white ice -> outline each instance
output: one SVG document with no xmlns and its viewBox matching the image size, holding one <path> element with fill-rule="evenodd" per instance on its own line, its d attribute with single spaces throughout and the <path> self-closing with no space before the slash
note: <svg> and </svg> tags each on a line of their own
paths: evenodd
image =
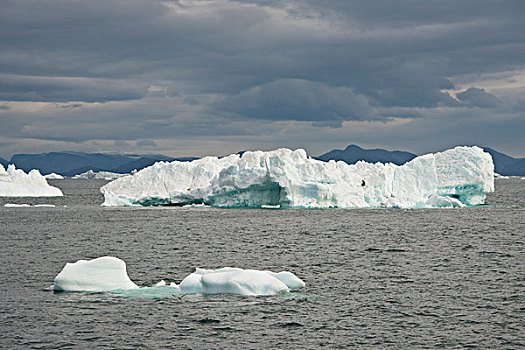
<svg viewBox="0 0 525 350">
<path fill-rule="evenodd" d="M 59 180 L 64 179 L 64 177 L 62 175 L 54 173 L 49 173 L 51 174 L 44 175 L 44 178 L 48 179 Z"/>
<path fill-rule="evenodd" d="M 85 172 L 84 173 L 73 176 L 73 179 L 88 179 L 109 180 L 113 180 L 124 177 L 128 176 L 131 174 L 126 174 L 116 173 L 104 171 L 94 172 L 93 170 L 89 170 Z"/>
<path fill-rule="evenodd" d="M 420 208 L 431 207 L 451 207 L 482 204 L 485 198 L 485 194 L 494 190 L 494 167 L 491 156 L 478 147 L 469 147 L 458 147 L 442 152 L 420 156 L 403 165 L 359 162 L 353 166 L 341 161 L 322 162 L 308 157 L 304 150 L 280 149 L 268 152 L 245 152 L 242 157 L 236 154 L 222 158 L 208 157 L 190 162 L 159 162 L 134 174 L 114 181 L 100 188 L 105 197 L 104 206 L 157 205 L 184 205 L 201 203 L 217 207 L 285 208 L 335 208 L 386 207 Z"/>
<path fill-rule="evenodd" d="M 494 173 L 495 180 L 496 179 L 510 179 L 510 177 L 509 176 L 505 176 L 497 173 Z"/>
<path fill-rule="evenodd" d="M 288 291 L 304 287 L 305 283 L 291 272 L 285 271 L 277 273 L 269 271 L 247 270 L 236 268 L 227 267 L 222 269 L 210 270 L 197 268 L 195 272 L 183 279 L 179 286 L 172 282 L 168 286 L 165 280 L 161 280 L 152 287 L 144 287 L 151 294 L 151 288 L 172 288 L 182 294 L 234 294 L 248 296 L 259 296 L 272 295 L 284 291 Z M 80 260 L 74 263 L 67 263 L 60 273 L 55 277 L 53 289 L 57 291 L 85 291 L 94 292 L 135 289 L 140 288 L 129 279 L 126 270 L 126 265 L 124 261 L 115 257 L 107 256 L 91 260 Z"/>
<path fill-rule="evenodd" d="M 18 207 L 31 207 L 31 205 L 29 204 L 19 204 L 11 203 L 7 203 L 3 205 L 5 206 L 3 207 L 9 207 L 13 208 Z M 36 204 L 32 207 L 55 207 L 55 205 L 51 204 Z"/>
<path fill-rule="evenodd" d="M 297 289 L 305 286 L 304 282 L 290 272 L 285 272 L 275 273 L 268 271 L 248 270 L 226 267 L 221 269 L 211 270 L 197 268 L 195 272 L 186 277 L 179 286 L 181 292 L 187 294 L 233 294 L 249 296 L 258 296 L 273 295 L 282 291 L 288 291 L 292 289 Z"/>
<path fill-rule="evenodd" d="M 126 265 L 124 261 L 115 257 L 106 256 L 90 260 L 80 260 L 74 263 L 67 263 L 60 273 L 54 278 L 54 291 L 107 291 L 119 289 L 135 289 L 139 287 L 129 279 L 126 269 Z"/>
<path fill-rule="evenodd" d="M 23 170 L 14 168 L 16 167 L 11 164 L 6 169 L 0 164 L 0 197 L 48 197 L 63 196 L 61 190 L 48 184 L 45 178 L 41 175 L 39 171 L 35 169 L 26 174 Z"/>
</svg>

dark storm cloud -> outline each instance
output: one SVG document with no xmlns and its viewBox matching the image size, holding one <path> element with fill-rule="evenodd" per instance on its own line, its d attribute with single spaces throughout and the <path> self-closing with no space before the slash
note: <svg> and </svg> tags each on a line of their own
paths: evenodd
<svg viewBox="0 0 525 350">
<path fill-rule="evenodd" d="M 72 77 L 50 77 L 28 76 L 5 74 L 0 74 L 0 100 L 15 101 L 38 101 L 67 102 L 72 100 L 92 102 L 97 101 L 109 101 L 141 98 L 145 95 L 148 87 L 142 83 L 118 80 L 98 79 L 92 79 Z"/>
<path fill-rule="evenodd" d="M 10 125 L 11 129 L 2 133 L 23 137 L 63 140 L 87 140 L 92 139 L 131 140 L 210 135 L 247 135 L 266 128 L 271 123 L 290 121 L 307 122 L 319 128 L 340 127 L 347 121 L 387 121 L 393 118 L 418 118 L 418 125 L 425 125 L 426 118 L 439 108 L 457 109 L 458 117 L 471 114 L 473 110 L 510 111 L 518 107 L 506 105 L 503 98 L 472 83 L 454 98 L 443 90 L 455 90 L 454 76 L 469 76 L 481 79 L 485 74 L 524 69 L 525 43 L 524 5 L 522 1 L 465 0 L 460 2 L 448 0 L 438 2 L 406 0 L 394 1 L 305 0 L 271 1 L 224 0 L 214 1 L 94 0 L 88 1 L 52 0 L 43 2 L 10 0 L 0 3 L 0 101 L 56 102 L 63 112 L 46 108 L 14 108 L 0 110 L 3 125 Z"/>
<path fill-rule="evenodd" d="M 129 143 L 123 140 L 115 140 L 114 145 L 118 147 L 129 147 L 130 145 Z"/>
<path fill-rule="evenodd" d="M 488 93 L 483 89 L 471 87 L 465 91 L 457 94 L 457 98 L 462 101 L 466 103 L 467 105 L 472 106 L 484 108 L 493 108 L 497 107 L 501 105 L 501 101 L 496 97 L 492 94 Z"/>
<path fill-rule="evenodd" d="M 369 104 L 366 97 L 354 94 L 350 89 L 339 87 L 335 88 L 323 84 L 293 79 L 280 80 L 245 90 L 226 99 L 219 104 L 217 108 L 250 118 L 277 120 L 292 120 L 322 122 L 330 122 L 340 125 L 343 120 L 355 120 L 378 119 L 376 114 Z"/>
<path fill-rule="evenodd" d="M 170 7 L 155 1 L 95 1 L 84 2 L 56 1 L 37 3 L 22 0 L 11 2 L 3 13 L 0 29 L 3 46 L 0 62 L 1 71 L 18 75 L 57 76 L 129 80 L 133 87 L 124 87 L 121 81 L 115 82 L 109 98 L 137 98 L 145 88 L 132 79 L 153 83 L 160 80 L 183 82 L 185 91 L 232 93 L 279 79 L 295 78 L 350 87 L 371 94 L 379 104 L 410 106 L 409 101 L 419 106 L 431 106 L 444 102 L 439 89 L 450 89 L 452 84 L 445 78 L 456 72 L 479 71 L 479 64 L 488 71 L 502 68 L 501 64 L 521 64 L 516 56 L 505 55 L 503 62 L 499 50 L 490 46 L 523 43 L 523 26 L 508 8 L 515 5 L 500 4 L 500 10 L 480 12 L 481 3 L 456 4 L 453 11 L 444 11 L 442 4 L 410 2 L 393 7 L 388 1 L 373 7 L 362 2 L 336 1 L 311 2 L 286 10 L 222 1 L 214 5 L 189 6 L 187 2 L 172 2 Z M 102 95 L 88 86 L 85 91 L 62 89 L 59 82 L 56 98 L 76 100 L 104 100 Z M 14 88 L 13 95 L 34 91 L 45 98 L 39 91 L 23 85 Z M 482 59 L 465 54 L 469 50 L 484 55 Z M 490 67 L 490 62 L 495 54 L 500 67 Z M 50 91 L 57 90 L 54 83 L 49 81 Z M 524 50 L 518 48 L 506 47 L 509 51 Z"/>
<path fill-rule="evenodd" d="M 155 141 L 150 140 L 138 140 L 136 143 L 137 147 L 142 148 L 155 148 L 159 146 L 154 142 Z"/>
</svg>

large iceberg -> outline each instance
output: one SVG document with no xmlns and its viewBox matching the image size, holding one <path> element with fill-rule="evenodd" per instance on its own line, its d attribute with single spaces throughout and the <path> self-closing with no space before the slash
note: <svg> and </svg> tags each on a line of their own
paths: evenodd
<svg viewBox="0 0 525 350">
<path fill-rule="evenodd" d="M 291 272 L 285 271 L 277 273 L 269 271 L 247 270 L 236 268 L 227 267 L 222 269 L 210 270 L 197 268 L 195 272 L 183 279 L 179 286 L 172 282 L 169 287 L 181 294 L 234 294 L 248 296 L 267 296 L 304 287 L 305 283 Z M 106 256 L 90 260 L 80 260 L 74 263 L 67 263 L 60 273 L 55 277 L 53 287 L 54 291 L 97 292 L 136 289 L 140 289 L 127 275 L 125 262 L 115 257 Z M 145 287 L 144 289 L 168 287 L 163 279 L 153 287 Z"/>
<path fill-rule="evenodd" d="M 0 164 L 0 197 L 46 197 L 63 196 L 61 190 L 48 184 L 45 178 L 41 175 L 39 171 L 35 169 L 26 174 L 23 170 L 15 168 L 15 165 L 11 164 L 6 169 Z"/>
<path fill-rule="evenodd" d="M 325 162 L 309 158 L 304 150 L 279 149 L 268 152 L 258 151 L 245 153 L 241 156 L 235 154 L 222 158 L 208 157 L 190 162 L 159 162 L 134 174 L 111 182 L 100 188 L 105 198 L 103 205 L 107 206 L 204 204 L 217 207 L 279 208 L 343 208 L 388 207 L 416 208 L 433 207 L 456 207 L 483 204 L 486 193 L 494 190 L 494 167 L 491 156 L 478 147 L 458 147 L 442 152 L 420 156 L 403 165 L 359 162 L 351 165 L 341 161 Z"/>
<path fill-rule="evenodd" d="M 135 289 L 139 287 L 131 281 L 127 274 L 126 265 L 124 261 L 115 257 L 106 256 L 90 260 L 80 260 L 74 263 L 67 263 L 60 273 L 55 277 L 53 289 L 57 291 L 107 291 L 119 289 Z"/>
</svg>

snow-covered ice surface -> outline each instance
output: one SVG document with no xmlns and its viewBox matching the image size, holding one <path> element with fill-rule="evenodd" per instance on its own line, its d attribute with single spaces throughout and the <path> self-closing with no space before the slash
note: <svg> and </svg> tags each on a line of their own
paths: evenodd
<svg viewBox="0 0 525 350">
<path fill-rule="evenodd" d="M 44 178 L 48 179 L 59 180 L 64 179 L 64 177 L 62 175 L 54 173 L 49 173 L 51 174 L 44 175 Z"/>
<path fill-rule="evenodd" d="M 248 270 L 226 267 L 221 269 L 211 270 L 197 268 L 195 272 L 186 277 L 179 286 L 181 292 L 185 294 L 233 294 L 249 296 L 259 296 L 274 295 L 280 292 L 300 288 L 305 286 L 304 282 L 290 272 L 285 272 L 275 273 L 268 271 Z"/>
<path fill-rule="evenodd" d="M 104 171 L 94 172 L 93 170 L 89 170 L 81 174 L 76 175 L 71 178 L 76 179 L 87 179 L 108 180 L 113 180 L 124 177 L 128 176 L 131 174 L 126 174 L 116 173 Z"/>
<path fill-rule="evenodd" d="M 55 277 L 53 289 L 57 291 L 107 291 L 119 289 L 135 289 L 139 287 L 129 279 L 126 269 L 126 265 L 124 261 L 115 257 L 106 256 L 90 260 L 80 260 L 74 263 L 67 263 L 60 273 Z"/>
<path fill-rule="evenodd" d="M 0 196 L 7 197 L 49 197 L 64 196 L 61 190 L 48 184 L 45 178 L 41 175 L 39 171 L 35 169 L 26 174 L 23 170 L 14 168 L 16 167 L 11 164 L 6 169 L 0 164 Z"/>
<path fill-rule="evenodd" d="M 236 268 L 226 267 L 221 269 L 211 270 L 197 268 L 195 272 L 183 279 L 179 286 L 172 282 L 169 287 L 163 279 L 152 287 L 140 288 L 151 294 L 151 288 L 171 288 L 173 292 L 180 294 L 233 294 L 247 296 L 261 296 L 274 295 L 280 292 L 284 292 L 304 287 L 305 283 L 291 272 L 285 271 L 277 273 L 269 271 L 247 270 Z M 138 289 L 137 285 L 131 281 L 127 274 L 125 261 L 114 257 L 107 256 L 91 260 L 80 260 L 74 263 L 67 263 L 61 272 L 55 277 L 53 287 L 54 291 L 80 291 L 95 292 Z"/>
<path fill-rule="evenodd" d="M 438 207 L 457 207 L 482 204 L 485 198 L 485 194 L 494 190 L 494 167 L 491 156 L 478 147 L 458 147 L 442 152 L 420 156 L 403 165 L 359 162 L 353 165 L 340 161 L 323 162 L 308 157 L 304 150 L 279 149 L 267 152 L 260 151 L 246 152 L 241 156 L 235 154 L 222 158 L 208 157 L 190 162 L 159 162 L 134 174 L 114 181 L 100 188 L 105 197 L 104 206 L 161 205 L 183 205 L 203 203 L 214 207 L 259 208 L 357 208 L 390 207 L 413 208 Z"/>
</svg>

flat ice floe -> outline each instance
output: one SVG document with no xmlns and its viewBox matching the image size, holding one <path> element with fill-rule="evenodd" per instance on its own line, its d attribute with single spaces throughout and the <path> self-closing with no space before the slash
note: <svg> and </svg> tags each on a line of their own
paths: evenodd
<svg viewBox="0 0 525 350">
<path fill-rule="evenodd" d="M 163 279 L 152 288 L 164 287 L 171 288 L 180 295 L 185 294 L 232 294 L 248 296 L 261 296 L 274 295 L 278 293 L 304 287 L 305 283 L 291 272 L 284 271 L 277 273 L 269 271 L 247 270 L 236 268 L 227 267 L 215 270 L 199 269 L 182 280 L 181 284 L 177 285 L 173 282 L 168 286 Z M 102 257 L 91 260 L 80 260 L 75 263 L 67 263 L 61 272 L 55 277 L 53 289 L 57 291 L 78 291 L 95 292 L 136 289 L 140 288 L 128 278 L 125 261 L 114 257 Z M 152 287 L 143 287 L 147 289 Z"/>
<path fill-rule="evenodd" d="M 420 156 L 403 165 L 359 162 L 353 166 L 341 161 L 322 162 L 308 157 L 304 150 L 280 149 L 268 152 L 246 152 L 241 156 L 235 154 L 222 158 L 208 157 L 190 162 L 159 162 L 134 174 L 111 182 L 101 188 L 105 198 L 104 206 L 161 205 L 175 205 L 204 204 L 216 207 L 251 208 L 349 208 L 382 207 L 420 208 L 431 207 L 457 207 L 482 204 L 485 198 L 485 194 L 494 190 L 494 167 L 491 156 L 478 147 L 458 147 L 442 152 Z"/>
<path fill-rule="evenodd" d="M 6 169 L 0 164 L 0 197 L 48 197 L 63 196 L 61 190 L 48 184 L 45 178 L 41 175 L 39 171 L 35 169 L 26 174 L 23 170 L 14 168 L 16 167 L 11 164 Z"/>
<path fill-rule="evenodd" d="M 4 204 L 4 207 L 11 208 L 24 208 L 31 207 L 31 205 L 29 204 L 21 204 L 11 203 L 8 203 Z"/>
<path fill-rule="evenodd" d="M 29 204 L 19 204 L 11 203 L 8 203 L 4 204 L 4 207 L 11 208 L 20 208 L 35 207 L 39 208 L 40 207 L 55 207 L 55 205 L 51 204 L 36 204 L 32 206 Z"/>
</svg>

